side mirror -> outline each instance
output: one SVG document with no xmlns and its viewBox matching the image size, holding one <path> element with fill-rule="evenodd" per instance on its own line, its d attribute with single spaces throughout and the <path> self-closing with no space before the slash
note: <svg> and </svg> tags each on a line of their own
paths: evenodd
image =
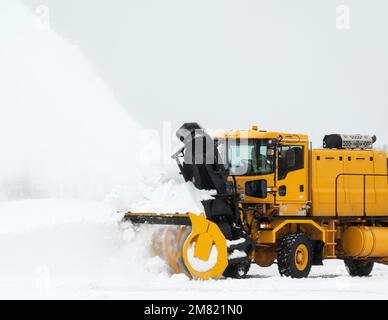
<svg viewBox="0 0 388 320">
<path fill-rule="evenodd" d="M 245 186 L 245 194 L 248 196 L 263 199 L 267 197 L 267 181 L 263 179 L 259 180 L 248 181 Z"/>
<path fill-rule="evenodd" d="M 295 166 L 296 159 L 295 152 L 293 149 L 289 149 L 287 150 L 285 155 L 287 168 L 291 168 Z"/>
</svg>

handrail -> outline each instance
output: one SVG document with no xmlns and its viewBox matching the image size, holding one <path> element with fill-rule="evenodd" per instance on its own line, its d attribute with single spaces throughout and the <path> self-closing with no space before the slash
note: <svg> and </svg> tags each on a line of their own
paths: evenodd
<svg viewBox="0 0 388 320">
<path fill-rule="evenodd" d="M 335 180 L 335 214 L 337 218 L 339 216 L 338 211 L 338 181 L 341 176 L 356 176 L 363 177 L 363 213 L 364 217 L 367 216 L 366 209 L 366 177 L 388 177 L 388 174 L 369 174 L 345 173 L 342 173 L 338 174 Z"/>
</svg>

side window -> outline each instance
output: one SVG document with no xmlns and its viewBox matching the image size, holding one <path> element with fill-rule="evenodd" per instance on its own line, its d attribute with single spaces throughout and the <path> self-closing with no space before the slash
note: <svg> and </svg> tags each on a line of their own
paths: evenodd
<svg viewBox="0 0 388 320">
<path fill-rule="evenodd" d="M 294 171 L 299 170 L 304 168 L 304 147 L 300 146 L 284 145 L 279 148 L 278 169 L 278 180 L 285 179 L 288 173 Z"/>
</svg>

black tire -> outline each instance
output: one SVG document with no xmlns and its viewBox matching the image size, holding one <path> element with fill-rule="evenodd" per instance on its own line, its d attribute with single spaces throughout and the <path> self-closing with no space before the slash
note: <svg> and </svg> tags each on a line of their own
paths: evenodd
<svg viewBox="0 0 388 320">
<path fill-rule="evenodd" d="M 237 279 L 241 279 L 246 278 L 247 275 L 249 271 L 251 265 L 249 261 L 246 261 L 231 265 L 230 265 L 227 267 L 224 273 L 224 277 Z"/>
<path fill-rule="evenodd" d="M 279 249 L 277 258 L 278 268 L 280 275 L 293 278 L 303 278 L 308 277 L 312 266 L 313 258 L 313 244 L 311 240 L 303 233 L 291 233 L 282 238 L 279 245 Z"/>
<path fill-rule="evenodd" d="M 374 266 L 374 262 L 372 261 L 364 260 L 346 259 L 344 260 L 346 268 L 350 276 L 355 277 L 366 277 L 370 275 L 372 271 Z"/>
</svg>

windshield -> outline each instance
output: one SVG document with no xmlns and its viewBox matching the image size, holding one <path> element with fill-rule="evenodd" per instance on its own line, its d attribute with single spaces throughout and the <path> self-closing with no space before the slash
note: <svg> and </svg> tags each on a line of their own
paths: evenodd
<svg viewBox="0 0 388 320">
<path fill-rule="evenodd" d="M 226 166 L 230 171 L 230 175 L 242 176 L 245 175 L 259 175 L 268 174 L 273 172 L 273 155 L 268 150 L 268 140 L 259 140 L 246 140 L 242 141 L 238 140 L 218 140 L 218 150 Z"/>
</svg>

